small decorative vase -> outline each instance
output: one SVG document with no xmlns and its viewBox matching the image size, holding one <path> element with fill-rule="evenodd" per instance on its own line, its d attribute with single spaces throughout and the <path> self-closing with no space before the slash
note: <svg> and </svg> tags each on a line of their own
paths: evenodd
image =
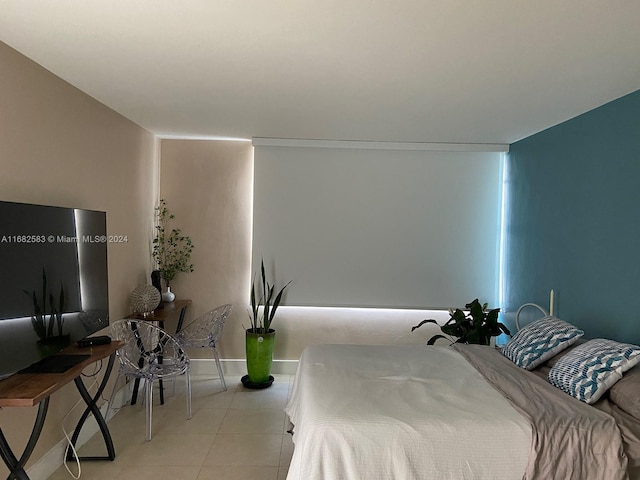
<svg viewBox="0 0 640 480">
<path fill-rule="evenodd" d="M 175 294 L 172 292 L 171 291 L 169 286 L 167 286 L 167 291 L 162 293 L 162 300 L 165 302 L 169 303 L 174 301 L 175 299 Z"/>
</svg>

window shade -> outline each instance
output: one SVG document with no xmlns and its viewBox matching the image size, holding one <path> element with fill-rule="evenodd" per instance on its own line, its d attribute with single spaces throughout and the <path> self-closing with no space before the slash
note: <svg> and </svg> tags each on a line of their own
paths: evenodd
<svg viewBox="0 0 640 480">
<path fill-rule="evenodd" d="M 502 154 L 498 152 L 435 151 L 257 145 L 254 139 L 253 271 L 258 272 L 262 257 L 269 277 L 274 275 L 278 287 L 292 279 L 286 298 L 286 305 L 406 308 L 446 308 L 463 305 L 477 297 L 494 305 L 497 299 Z"/>
</svg>

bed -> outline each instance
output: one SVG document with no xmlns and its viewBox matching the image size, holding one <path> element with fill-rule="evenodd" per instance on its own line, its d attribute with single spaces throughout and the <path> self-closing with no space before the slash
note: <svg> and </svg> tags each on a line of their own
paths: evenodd
<svg viewBox="0 0 640 480">
<path fill-rule="evenodd" d="M 616 479 L 640 478 L 640 420 L 619 407 L 606 396 L 593 405 L 578 401 L 549 383 L 546 378 L 551 362 L 546 362 L 532 371 L 522 369 L 494 348 L 475 345 L 427 346 L 345 345 L 310 345 L 302 354 L 286 411 L 292 425 L 294 451 L 287 480 L 492 479 Z"/>
</svg>

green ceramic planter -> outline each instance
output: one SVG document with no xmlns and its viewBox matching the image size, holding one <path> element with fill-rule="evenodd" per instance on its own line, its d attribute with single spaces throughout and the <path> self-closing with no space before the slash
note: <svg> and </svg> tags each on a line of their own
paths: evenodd
<svg viewBox="0 0 640 480">
<path fill-rule="evenodd" d="M 246 356 L 248 375 L 250 382 L 257 384 L 268 383 L 272 365 L 275 340 L 275 330 L 269 329 L 268 333 L 254 333 L 250 330 L 246 330 L 246 339 L 245 343 L 246 349 Z"/>
</svg>

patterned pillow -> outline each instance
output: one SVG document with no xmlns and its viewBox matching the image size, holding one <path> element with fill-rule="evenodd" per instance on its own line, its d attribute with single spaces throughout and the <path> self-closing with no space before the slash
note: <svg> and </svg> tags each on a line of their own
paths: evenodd
<svg viewBox="0 0 640 480">
<path fill-rule="evenodd" d="M 553 316 L 548 316 L 529 324 L 516 333 L 508 343 L 502 348 L 502 353 L 520 367 L 531 370 L 571 345 L 584 335 L 583 331 L 578 329 L 572 325 Z"/>
<path fill-rule="evenodd" d="M 579 400 L 589 404 L 595 403 L 598 399 L 622 377 L 623 373 L 640 362 L 640 347 L 604 339 L 593 339 L 579 346 L 565 356 L 549 371 L 548 378 L 549 382 Z"/>
</svg>

